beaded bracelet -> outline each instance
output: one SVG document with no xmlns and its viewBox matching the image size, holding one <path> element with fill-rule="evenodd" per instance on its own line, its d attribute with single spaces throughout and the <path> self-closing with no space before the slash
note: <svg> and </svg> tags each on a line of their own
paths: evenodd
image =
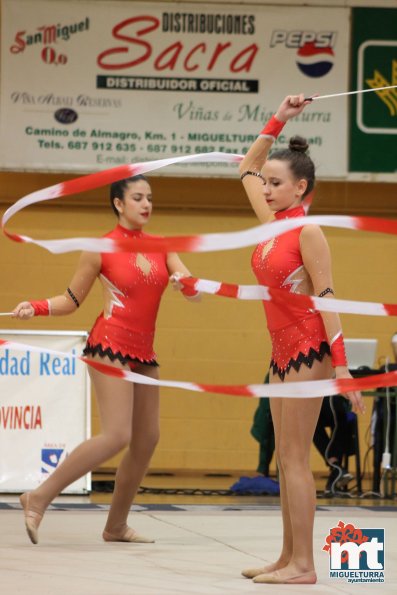
<svg viewBox="0 0 397 595">
<path fill-rule="evenodd" d="M 334 295 L 334 292 L 332 288 L 327 287 L 327 288 L 320 293 L 318 297 L 323 297 L 329 293 Z"/>
<path fill-rule="evenodd" d="M 67 291 L 68 293 L 71 298 L 74 302 L 77 307 L 77 309 L 80 305 L 80 304 L 76 297 L 69 287 L 68 286 Z"/>
<path fill-rule="evenodd" d="M 240 179 L 242 180 L 248 175 L 250 175 L 258 177 L 262 179 L 263 181 L 263 177 L 261 173 L 259 172 L 252 172 L 254 171 L 247 170 L 241 174 Z"/>
</svg>

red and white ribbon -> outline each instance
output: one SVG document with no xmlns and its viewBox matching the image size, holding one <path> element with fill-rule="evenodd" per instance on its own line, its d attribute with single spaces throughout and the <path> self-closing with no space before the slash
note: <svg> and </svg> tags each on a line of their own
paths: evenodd
<svg viewBox="0 0 397 595">
<path fill-rule="evenodd" d="M 34 192 L 23 197 L 6 210 L 2 217 L 1 224 L 3 231 L 8 238 L 16 242 L 31 243 L 42 247 L 53 253 L 63 253 L 78 250 L 85 250 L 95 252 L 105 252 L 132 251 L 133 243 L 129 240 L 120 243 L 103 238 L 81 238 L 41 241 L 22 235 L 10 233 L 5 228 L 6 223 L 17 213 L 28 206 L 42 202 L 76 194 L 91 190 L 110 184 L 119 180 L 141 174 L 149 173 L 173 164 L 216 162 L 238 163 L 243 159 L 241 155 L 216 152 L 176 157 L 119 166 L 63 182 Z M 168 251 L 165 249 L 157 251 Z"/>
<path fill-rule="evenodd" d="M 184 286 L 193 289 L 198 292 L 225 297 L 233 298 L 241 300 L 255 300 L 272 301 L 282 303 L 288 302 L 294 305 L 307 309 L 314 309 L 319 311 L 366 315 L 379 316 L 397 316 L 397 304 L 393 304 L 336 299 L 326 299 L 315 296 L 311 296 L 293 293 L 276 288 L 260 285 L 239 285 L 189 277 L 179 278 L 179 282 Z"/>
<path fill-rule="evenodd" d="M 358 379 L 340 379 L 271 384 L 223 385 L 187 382 L 168 380 L 158 380 L 97 361 L 70 353 L 47 349 L 36 346 L 0 339 L 0 348 L 8 348 L 16 351 L 46 353 L 61 357 L 72 357 L 80 360 L 104 374 L 123 379 L 133 383 L 170 388 L 176 388 L 196 392 L 207 392 L 245 397 L 312 398 L 355 391 L 368 390 L 383 387 L 397 386 L 397 371 L 369 376 Z"/>
<path fill-rule="evenodd" d="M 171 164 L 191 162 L 220 162 L 238 163 L 243 156 L 223 153 L 209 153 L 121 166 L 58 184 L 30 194 L 19 200 L 4 213 L 1 224 L 5 235 L 13 241 L 36 244 L 54 253 L 63 253 L 79 250 L 98 252 L 119 252 L 123 251 L 138 252 L 204 252 L 236 249 L 258 244 L 291 230 L 310 224 L 349 229 L 397 234 L 397 222 L 379 218 L 340 216 L 316 216 L 285 219 L 238 232 L 145 239 L 73 238 L 41 241 L 25 236 L 8 232 L 4 227 L 12 216 L 26 207 L 40 202 L 86 191 L 108 184 L 123 178 L 156 170 Z M 251 397 L 313 397 L 397 385 L 397 371 L 358 379 L 328 380 L 266 385 L 214 385 L 175 381 L 157 380 L 79 356 L 80 360 L 106 374 L 142 384 L 176 388 L 198 392 L 209 392 Z M 256 286 L 248 289 L 221 283 L 211 292 L 241 299 L 266 299 L 265 292 L 272 299 L 300 299 L 305 306 L 323 310 L 362 313 L 362 304 L 345 300 L 323 300 L 309 296 L 296 296 L 283 291 L 280 297 L 275 289 Z M 1 340 L 0 345 L 15 349 L 36 351 L 71 357 L 69 354 Z M 364 305 L 373 315 L 395 315 L 395 304 L 371 304 Z M 208 284 L 215 282 L 201 280 L 191 280 Z M 339 307 L 347 308 L 340 311 Z"/>
<path fill-rule="evenodd" d="M 129 176 L 151 172 L 175 163 L 198 162 L 219 162 L 238 163 L 243 157 L 239 155 L 214 152 L 166 159 L 122 166 L 67 181 L 41 190 L 28 195 L 19 200 L 4 213 L 1 224 L 3 231 L 8 238 L 15 241 L 35 244 L 53 253 L 64 253 L 79 250 L 98 252 L 118 252 L 123 251 L 138 252 L 205 252 L 237 249 L 252 246 L 304 225 L 311 224 L 347 229 L 397 234 L 397 221 L 370 217 L 348 216 L 314 216 L 286 219 L 258 226 L 250 229 L 234 232 L 147 239 L 73 238 L 54 240 L 35 240 L 27 236 L 8 232 L 4 227 L 12 216 L 24 208 L 42 201 L 49 200 L 93 189 Z"/>
</svg>

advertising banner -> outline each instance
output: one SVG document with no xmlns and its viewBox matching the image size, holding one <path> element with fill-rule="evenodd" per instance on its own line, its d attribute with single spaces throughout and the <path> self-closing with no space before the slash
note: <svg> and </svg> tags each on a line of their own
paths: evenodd
<svg viewBox="0 0 397 595">
<path fill-rule="evenodd" d="M 21 492 L 35 488 L 48 477 L 78 444 L 90 436 L 90 385 L 88 373 L 83 363 L 72 357 L 57 357 L 49 353 L 22 352 L 0 347 L 0 354 L 0 468 L 0 492 Z M 7 340 L 14 340 L 79 355 L 85 343 L 86 332 L 37 332 L 0 330 L 0 338 Z M 66 488 L 64 493 L 85 493 L 91 489 L 91 477 L 87 475 Z"/>
<path fill-rule="evenodd" d="M 308 95 L 347 90 L 349 47 L 349 8 L 229 5 L 135 2 L 96 2 L 65 0 L 2 0 L 0 154 L 0 168 L 26 170 L 90 172 L 123 164 L 180 155 L 216 151 L 244 154 L 285 95 L 302 92 Z M 308 138 L 320 177 L 345 177 L 347 170 L 347 100 L 343 98 L 316 102 L 288 126 L 287 132 L 279 138 L 276 147 L 286 146 L 289 136 L 298 133 Z M 211 163 L 176 165 L 161 171 L 162 175 L 236 175 L 236 165 Z"/>
<path fill-rule="evenodd" d="M 350 172 L 388 173 L 391 180 L 397 181 L 397 88 L 375 92 L 365 93 L 352 97 L 351 106 L 351 117 Z M 353 51 L 352 89 L 364 89 L 397 85 L 397 9 L 358 8 L 353 10 L 353 37 L 352 41 Z"/>
</svg>

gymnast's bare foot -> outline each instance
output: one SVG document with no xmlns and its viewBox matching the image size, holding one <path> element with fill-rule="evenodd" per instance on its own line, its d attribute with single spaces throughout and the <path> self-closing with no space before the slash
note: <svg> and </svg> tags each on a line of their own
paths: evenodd
<svg viewBox="0 0 397 595">
<path fill-rule="evenodd" d="M 111 532 L 104 530 L 102 536 L 104 541 L 111 542 L 119 542 L 142 543 L 154 543 L 154 539 L 148 538 L 138 534 L 135 530 L 125 525 L 123 528 L 112 531 Z"/>
<path fill-rule="evenodd" d="M 260 574 L 253 578 L 253 582 L 258 583 L 283 584 L 315 584 L 317 581 L 317 577 L 314 569 L 309 570 L 300 568 L 290 563 L 289 565 L 281 569 L 273 571 L 274 572 Z"/>
<path fill-rule="evenodd" d="M 264 574 L 268 574 L 283 568 L 288 565 L 289 561 L 284 561 L 280 559 L 276 562 L 262 567 L 255 568 L 251 568 L 243 570 L 241 574 L 245 577 L 251 579 L 259 575 Z"/>
<path fill-rule="evenodd" d="M 31 493 L 23 493 L 19 499 L 24 512 L 25 520 L 25 526 L 29 537 L 33 544 L 38 544 L 38 530 L 39 526 L 44 514 L 45 510 L 38 507 L 35 503 Z"/>
</svg>

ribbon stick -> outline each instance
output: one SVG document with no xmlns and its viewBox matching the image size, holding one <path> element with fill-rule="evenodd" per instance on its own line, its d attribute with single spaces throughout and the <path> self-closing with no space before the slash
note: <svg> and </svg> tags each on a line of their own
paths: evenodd
<svg viewBox="0 0 397 595">
<path fill-rule="evenodd" d="M 393 85 L 384 87 L 364 89 L 346 92 L 343 92 L 331 94 L 316 96 L 305 98 L 305 101 L 312 101 L 321 99 L 332 98 L 341 96 L 345 96 L 364 93 L 381 91 L 391 89 L 397 88 L 397 85 Z"/>
<path fill-rule="evenodd" d="M 242 300 L 255 300 L 272 301 L 282 303 L 288 302 L 294 305 L 307 309 L 314 309 L 320 311 L 379 316 L 397 316 L 397 304 L 393 304 L 336 299 L 326 299 L 302 294 L 292 293 L 286 290 L 260 285 L 238 285 L 189 277 L 179 279 L 179 282 L 185 287 L 190 288 L 203 293 Z"/>
<path fill-rule="evenodd" d="M 2 312 L 1 311 L 0 316 L 12 316 L 13 314 L 13 312 Z"/>
<path fill-rule="evenodd" d="M 228 385 L 208 384 L 168 380 L 158 380 L 130 371 L 114 367 L 102 362 L 73 354 L 7 340 L 0 339 L 0 348 L 6 348 L 18 351 L 28 352 L 29 351 L 79 359 L 88 365 L 109 376 L 121 378 L 134 383 L 161 387 L 176 388 L 194 392 L 208 392 L 236 396 L 260 398 L 264 397 L 313 398 L 326 395 L 341 394 L 352 391 L 359 391 L 393 386 L 397 386 L 397 371 L 363 377 L 358 379 L 336 379 L 287 383 L 267 384 Z"/>
</svg>

